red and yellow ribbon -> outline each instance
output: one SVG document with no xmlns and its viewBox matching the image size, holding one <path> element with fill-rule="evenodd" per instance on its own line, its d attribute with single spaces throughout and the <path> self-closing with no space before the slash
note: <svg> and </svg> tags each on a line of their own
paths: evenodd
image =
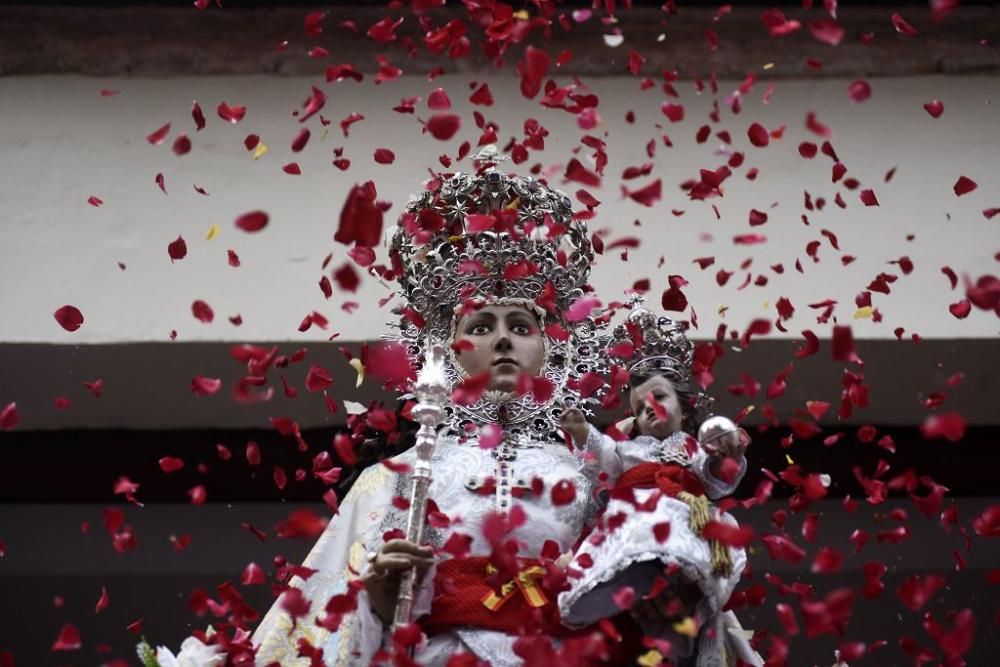
<svg viewBox="0 0 1000 667">
<path fill-rule="evenodd" d="M 536 579 L 545 576 L 545 569 L 538 565 L 533 565 L 522 570 L 517 574 L 516 578 L 506 583 L 501 587 L 499 596 L 495 591 L 491 591 L 481 599 L 483 605 L 492 611 L 496 611 L 515 594 L 518 588 L 531 607 L 538 608 L 548 604 L 548 599 Z M 491 565 L 487 565 L 487 574 L 494 574 L 497 570 Z"/>
</svg>

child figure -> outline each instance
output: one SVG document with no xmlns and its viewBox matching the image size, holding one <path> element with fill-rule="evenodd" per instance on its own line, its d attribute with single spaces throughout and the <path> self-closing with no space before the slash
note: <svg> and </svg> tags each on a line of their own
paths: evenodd
<svg viewBox="0 0 1000 667">
<path fill-rule="evenodd" d="M 723 655 L 738 656 L 751 665 L 760 659 L 745 650 L 745 640 L 733 642 L 735 616 L 720 614 L 747 563 L 744 552 L 700 535 L 709 521 L 737 524 L 728 514 L 716 512 L 708 502 L 733 493 L 746 470 L 747 435 L 727 418 L 711 417 L 700 430 L 700 443 L 691 436 L 708 399 L 691 386 L 692 346 L 679 324 L 641 308 L 634 310 L 625 323 L 616 328 L 607 347 L 610 355 L 624 357 L 629 376 L 629 400 L 634 424 L 621 430 L 633 438 L 617 442 L 588 424 L 579 410 L 566 410 L 561 426 L 607 476 L 613 486 L 605 511 L 574 552 L 570 567 L 570 589 L 558 596 L 562 622 L 569 627 L 585 626 L 607 616 L 609 608 L 629 609 L 645 635 L 669 640 L 673 649 L 670 657 L 697 665 L 719 665 Z"/>
</svg>

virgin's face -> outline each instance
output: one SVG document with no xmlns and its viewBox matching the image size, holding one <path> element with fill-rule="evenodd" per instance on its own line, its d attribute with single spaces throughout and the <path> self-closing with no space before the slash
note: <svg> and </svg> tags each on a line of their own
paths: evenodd
<svg viewBox="0 0 1000 667">
<path fill-rule="evenodd" d="M 456 339 L 471 342 L 473 349 L 464 349 L 455 356 L 465 372 L 473 376 L 490 371 L 489 390 L 512 391 L 516 389 L 518 376 L 523 373 L 533 376 L 540 374 L 544 357 L 544 342 L 537 318 L 523 306 L 513 305 L 490 305 L 472 314 L 462 316 L 456 327 Z"/>
<path fill-rule="evenodd" d="M 681 430 L 682 420 L 682 412 L 680 402 L 675 389 L 669 380 L 662 376 L 655 376 L 632 388 L 630 395 L 630 406 L 636 419 L 638 429 L 641 434 L 653 436 L 662 439 L 675 432 Z M 657 403 L 667 414 L 666 420 L 659 416 L 649 401 Z"/>
</svg>

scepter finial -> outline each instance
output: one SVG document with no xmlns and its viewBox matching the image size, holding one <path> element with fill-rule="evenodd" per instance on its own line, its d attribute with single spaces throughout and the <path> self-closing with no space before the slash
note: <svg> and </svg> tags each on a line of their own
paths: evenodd
<svg viewBox="0 0 1000 667">
<path fill-rule="evenodd" d="M 500 151 L 495 144 L 486 144 L 481 149 L 471 156 L 473 161 L 479 166 L 495 167 L 499 164 L 508 160 L 508 156 Z"/>
</svg>

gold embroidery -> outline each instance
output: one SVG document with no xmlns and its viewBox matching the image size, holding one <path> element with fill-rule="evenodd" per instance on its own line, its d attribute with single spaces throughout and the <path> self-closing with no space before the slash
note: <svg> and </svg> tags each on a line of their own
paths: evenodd
<svg viewBox="0 0 1000 667">
<path fill-rule="evenodd" d="M 338 588 L 338 583 L 351 580 L 364 566 L 366 551 L 364 545 L 360 539 L 352 543 L 348 550 L 346 567 L 340 572 L 335 574 L 319 571 L 304 582 L 295 577 L 291 585 L 301 589 L 310 602 L 310 612 L 300 619 L 292 631 L 292 618 L 276 603 L 269 610 L 262 624 L 274 617 L 274 625 L 261 642 L 255 664 L 262 665 L 277 663 L 284 667 L 308 667 L 310 659 L 298 657 L 298 640 L 304 637 L 312 646 L 319 647 L 326 643 L 332 633 L 316 624 L 317 615 L 325 612 L 325 606 L 329 596 L 317 601 L 316 594 L 322 591 L 332 592 Z M 382 489 L 393 473 L 384 466 L 376 464 L 362 472 L 344 499 L 344 505 L 350 508 L 361 494 L 373 496 Z M 338 664 L 349 664 L 355 632 L 354 623 L 348 622 L 341 627 L 338 651 Z M 329 529 L 318 539 L 305 563 L 308 567 L 313 554 L 322 554 L 324 544 L 335 536 Z M 372 525 L 377 517 L 357 515 L 367 525 Z M 345 525 L 340 527 L 349 530 L 354 526 Z M 381 517 L 382 511 L 380 507 L 375 513 Z"/>
</svg>

